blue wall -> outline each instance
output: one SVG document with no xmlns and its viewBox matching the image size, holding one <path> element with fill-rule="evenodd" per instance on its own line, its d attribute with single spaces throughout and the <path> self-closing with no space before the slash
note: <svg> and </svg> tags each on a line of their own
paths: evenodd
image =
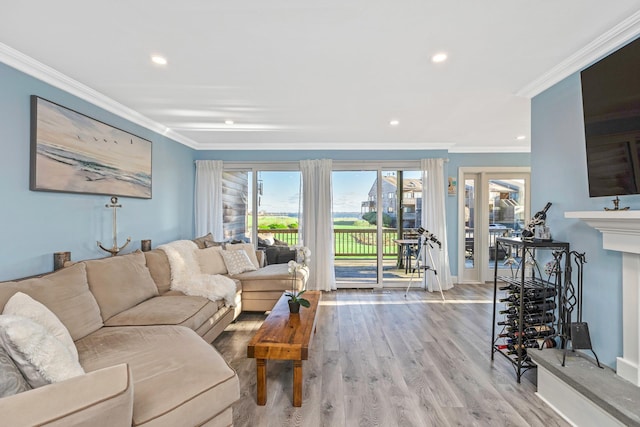
<svg viewBox="0 0 640 427">
<path fill-rule="evenodd" d="M 582 111 L 580 75 L 576 73 L 532 99 L 532 151 L 531 155 L 532 177 L 532 205 L 542 208 L 547 201 L 554 203 L 548 214 L 548 223 L 555 239 L 570 242 L 572 249 L 586 253 L 587 262 L 584 275 L 584 293 L 583 320 L 588 322 L 594 349 L 602 361 L 611 367 L 615 367 L 615 358 L 622 355 L 622 301 L 621 254 L 602 249 L 602 234 L 578 220 L 564 218 L 564 211 L 600 211 L 606 206 L 612 207 L 611 197 L 589 198 L 588 191 L 585 144 Z M 633 209 L 640 209 L 640 196 L 622 196 L 620 206 L 629 206 Z"/>
<path fill-rule="evenodd" d="M 133 240 L 125 252 L 139 248 L 141 239 L 152 239 L 153 246 L 179 238 L 192 238 L 193 232 L 194 150 L 134 124 L 5 65 L 0 63 L 0 140 L 2 151 L 0 158 L 0 259 L 0 280 L 4 280 L 51 271 L 54 251 L 71 251 L 73 260 L 101 257 L 106 255 L 95 246 L 98 239 L 107 247 L 112 247 L 112 211 L 104 207 L 110 197 L 78 194 L 35 192 L 29 190 L 30 128 L 30 95 L 37 95 L 149 140 L 153 142 L 153 199 L 119 198 L 123 206 L 118 213 L 118 242 L 121 246 L 129 235 Z"/>
</svg>

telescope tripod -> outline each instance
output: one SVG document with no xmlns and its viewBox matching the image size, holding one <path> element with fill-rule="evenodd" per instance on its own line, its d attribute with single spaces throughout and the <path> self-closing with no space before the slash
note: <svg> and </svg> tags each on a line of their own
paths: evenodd
<svg viewBox="0 0 640 427">
<path fill-rule="evenodd" d="M 412 284 L 416 270 L 424 270 L 425 289 L 426 288 L 427 272 L 432 270 L 436 281 L 443 301 L 445 300 L 439 276 L 437 272 L 432 254 L 434 247 L 431 241 L 422 235 L 419 241 L 419 247 L 418 252 L 416 255 L 416 261 L 415 265 L 412 269 L 412 272 L 409 284 L 405 292 L 405 298 Z M 430 264 L 422 266 L 421 264 L 424 254 L 423 249 L 427 247 L 426 253 L 428 254 Z"/>
</svg>

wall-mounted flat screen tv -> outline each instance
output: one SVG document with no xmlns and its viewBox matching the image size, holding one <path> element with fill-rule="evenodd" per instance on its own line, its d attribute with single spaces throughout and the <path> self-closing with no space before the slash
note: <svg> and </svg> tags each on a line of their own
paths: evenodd
<svg viewBox="0 0 640 427">
<path fill-rule="evenodd" d="M 640 38 L 639 38 L 582 71 L 581 78 L 589 189 L 589 197 L 640 194 Z"/>
</svg>

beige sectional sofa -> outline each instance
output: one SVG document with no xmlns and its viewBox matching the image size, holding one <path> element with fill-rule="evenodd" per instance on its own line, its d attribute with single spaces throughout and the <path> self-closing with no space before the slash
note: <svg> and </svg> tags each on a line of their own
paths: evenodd
<svg viewBox="0 0 640 427">
<path fill-rule="evenodd" d="M 22 280 L 0 283 L 0 312 L 14 293 L 22 292 L 43 304 L 56 315 L 69 332 L 77 350 L 80 364 L 85 374 L 6 397 L 0 398 L 0 413 L 6 425 L 99 426 L 232 426 L 232 404 L 240 397 L 238 376 L 210 343 L 237 317 L 241 310 L 270 310 L 284 290 L 303 287 L 306 282 L 306 274 L 299 274 L 294 283 L 285 264 L 267 266 L 232 277 L 236 283 L 236 307 L 228 307 L 221 301 L 211 301 L 202 297 L 184 295 L 170 289 L 171 272 L 165 252 L 157 249 L 146 253 L 139 252 L 102 259 L 78 262 L 50 274 Z"/>
<path fill-rule="evenodd" d="M 308 269 L 299 270 L 294 277 L 289 272 L 287 263 L 266 265 L 264 251 L 258 249 L 252 257 L 258 268 L 254 271 L 249 271 L 234 275 L 232 278 L 241 282 L 241 301 L 242 311 L 267 311 L 271 310 L 284 291 L 295 289 L 300 290 L 306 287 L 308 276 Z M 198 239 L 194 240 L 203 251 L 202 261 L 207 262 L 208 266 L 201 266 L 208 274 L 227 274 L 226 268 L 215 256 L 217 250 L 224 250 L 214 242 L 210 234 Z M 252 244 L 248 243 L 241 243 L 237 244 L 225 244 L 226 250 L 242 249 L 249 251 L 254 251 Z M 166 276 L 156 279 L 164 282 L 171 279 Z M 150 266 L 153 275 L 155 269 Z"/>
<path fill-rule="evenodd" d="M 232 405 L 239 397 L 239 382 L 236 374 L 221 356 L 203 337 L 212 336 L 212 328 L 228 315 L 232 319 L 233 309 L 199 297 L 161 295 L 147 267 L 144 253 L 136 253 L 110 258 L 80 262 L 42 277 L 0 284 L 0 307 L 4 307 L 9 298 L 18 291 L 24 293 L 48 307 L 66 327 L 75 343 L 79 356 L 79 361 L 86 374 L 0 399 L 0 411 L 3 421 L 15 426 L 27 425 L 160 426 L 232 425 Z"/>
</svg>

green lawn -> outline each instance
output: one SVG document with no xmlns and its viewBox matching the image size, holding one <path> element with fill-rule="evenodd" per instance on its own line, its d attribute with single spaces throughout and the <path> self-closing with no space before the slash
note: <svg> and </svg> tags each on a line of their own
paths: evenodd
<svg viewBox="0 0 640 427">
<path fill-rule="evenodd" d="M 375 259 L 376 244 L 377 240 L 376 227 L 361 219 L 355 218 L 334 218 L 334 230 L 354 230 L 354 233 L 336 233 L 336 258 L 351 258 L 355 257 L 360 258 Z M 258 228 L 259 233 L 264 234 L 273 234 L 274 238 L 283 241 L 288 242 L 290 246 L 298 243 L 297 233 L 286 232 L 289 230 L 297 228 L 298 222 L 296 218 L 280 216 L 264 216 L 259 217 Z M 398 247 L 392 240 L 397 237 L 392 231 L 384 233 L 385 241 L 385 257 L 394 257 Z M 289 229 L 285 231 L 282 229 Z"/>
</svg>

